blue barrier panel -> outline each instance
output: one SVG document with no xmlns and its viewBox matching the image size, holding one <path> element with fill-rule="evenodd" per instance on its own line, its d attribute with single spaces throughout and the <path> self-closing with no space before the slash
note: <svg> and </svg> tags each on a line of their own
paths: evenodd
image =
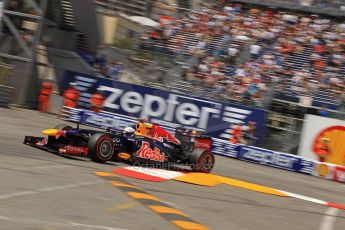
<svg viewBox="0 0 345 230">
<path fill-rule="evenodd" d="M 95 127 L 104 129 L 109 128 L 116 130 L 122 130 L 127 127 L 135 127 L 137 120 L 133 119 L 125 118 L 114 115 L 101 113 L 102 114 L 98 114 L 90 111 L 84 110 L 80 110 L 82 111 L 78 114 L 80 115 L 79 123 L 82 124 Z"/>
<path fill-rule="evenodd" d="M 297 156 L 289 154 L 277 152 L 272 151 L 264 149 L 248 146 L 242 146 L 239 148 L 238 159 L 251 162 L 258 164 L 274 167 L 305 174 L 311 175 L 314 169 L 314 161 Z"/>
<path fill-rule="evenodd" d="M 213 138 L 213 141 L 212 152 L 216 154 L 224 156 L 238 159 L 239 155 L 240 148 L 241 146 L 236 144 L 232 144 L 228 141 L 215 138 Z"/>
<path fill-rule="evenodd" d="M 207 134 L 215 138 L 226 140 L 230 139 L 229 129 L 232 124 L 246 124 L 250 122 L 256 122 L 256 136 L 259 141 L 263 137 L 265 129 L 265 112 L 262 110 L 231 103 L 226 103 L 199 98 L 158 89 L 120 82 L 100 77 L 90 76 L 67 71 L 62 82 L 62 88 L 66 90 L 69 82 L 73 81 L 78 84 L 78 88 L 81 92 L 81 98 L 79 104 L 85 107 L 89 107 L 89 102 L 91 94 L 95 92 L 98 87 L 103 88 L 106 99 L 104 105 L 104 111 L 116 116 L 124 119 L 145 118 L 150 122 L 159 124 L 167 127 L 174 128 L 178 126 L 190 127 L 196 129 L 206 130 Z"/>
</svg>

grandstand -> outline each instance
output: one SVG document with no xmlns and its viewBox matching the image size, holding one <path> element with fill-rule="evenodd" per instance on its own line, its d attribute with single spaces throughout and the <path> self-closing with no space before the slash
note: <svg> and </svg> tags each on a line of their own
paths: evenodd
<svg viewBox="0 0 345 230">
<path fill-rule="evenodd" d="M 158 19 L 160 15 L 167 15 L 176 16 L 176 13 L 183 12 L 187 9 L 191 9 L 191 3 L 197 4 L 197 1 L 183 0 L 95 0 L 96 5 L 98 6 L 99 10 L 106 12 L 112 12 L 123 13 L 130 16 L 147 16 L 156 19 Z"/>
<path fill-rule="evenodd" d="M 128 15 L 143 16 L 148 16 L 151 3 L 149 2 L 151 1 L 141 0 L 96 0 L 95 2 L 97 6 L 103 10 L 113 12 L 118 12 L 123 13 Z"/>
<path fill-rule="evenodd" d="M 189 92 L 197 85 L 202 87 L 201 92 L 206 95 L 223 94 L 224 98 L 230 99 L 239 98 L 242 103 L 247 101 L 250 88 L 267 87 L 274 85 L 278 99 L 297 102 L 304 96 L 311 97 L 314 106 L 325 106 L 332 109 L 336 109 L 340 103 L 341 94 L 344 89 L 344 75 L 345 71 L 344 58 L 344 25 L 341 21 L 320 16 L 277 11 L 253 9 L 246 9 L 240 5 L 229 5 L 220 10 L 210 7 L 195 11 L 188 12 L 185 16 L 165 25 L 161 29 L 143 36 L 139 47 L 145 50 L 164 53 L 178 58 L 183 57 L 185 64 L 190 66 L 188 83 L 183 79 L 178 79 L 171 85 Z M 260 47 L 260 51 L 254 59 L 240 60 L 241 66 L 231 65 L 226 61 L 228 57 L 227 51 L 229 47 L 237 47 L 244 57 L 250 45 L 256 45 Z M 234 84 L 244 85 L 242 95 L 226 95 L 226 89 Z M 198 59 L 196 64 L 189 61 Z M 318 76 L 323 79 L 318 79 L 313 76 Z"/>
</svg>

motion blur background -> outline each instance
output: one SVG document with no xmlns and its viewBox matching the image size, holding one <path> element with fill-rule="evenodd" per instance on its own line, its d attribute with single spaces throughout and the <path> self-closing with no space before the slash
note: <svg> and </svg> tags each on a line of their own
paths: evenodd
<svg viewBox="0 0 345 230">
<path fill-rule="evenodd" d="M 345 65 L 344 61 L 345 49 L 345 0 L 298 0 L 288 1 L 260 0 L 214 1 L 188 0 L 94 0 L 2 0 L 0 4 L 1 31 L 0 40 L 0 103 L 5 106 L 9 103 L 26 108 L 37 109 L 39 90 L 44 80 L 54 83 L 54 94 L 52 100 L 52 110 L 57 111 L 61 104 L 61 96 L 66 87 L 66 73 L 74 72 L 80 75 L 91 76 L 126 82 L 182 94 L 188 94 L 208 100 L 243 105 L 264 111 L 266 131 L 261 138 L 260 147 L 296 154 L 298 149 L 306 113 L 341 120 L 345 120 Z"/>
</svg>

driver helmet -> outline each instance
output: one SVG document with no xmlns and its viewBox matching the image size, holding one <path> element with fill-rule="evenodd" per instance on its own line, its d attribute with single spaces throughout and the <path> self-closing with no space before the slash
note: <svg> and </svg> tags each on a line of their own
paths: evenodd
<svg viewBox="0 0 345 230">
<path fill-rule="evenodd" d="M 135 130 L 131 127 L 127 127 L 123 130 L 123 134 L 127 136 L 129 136 L 133 134 L 134 134 Z"/>
<path fill-rule="evenodd" d="M 153 125 L 149 123 L 148 124 L 146 119 L 139 119 L 138 123 L 136 125 L 135 135 L 142 136 L 148 136 L 148 133 L 149 135 L 151 128 L 152 130 Z"/>
</svg>

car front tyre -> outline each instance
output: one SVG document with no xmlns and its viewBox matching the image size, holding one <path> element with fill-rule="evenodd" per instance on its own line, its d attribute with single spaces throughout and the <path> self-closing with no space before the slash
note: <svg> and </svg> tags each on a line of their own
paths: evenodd
<svg viewBox="0 0 345 230">
<path fill-rule="evenodd" d="M 92 161 L 98 162 L 100 163 L 104 163 L 112 158 L 114 154 L 114 144 L 112 139 L 109 135 L 101 133 L 97 133 L 90 138 L 88 142 L 88 154 Z"/>
</svg>

